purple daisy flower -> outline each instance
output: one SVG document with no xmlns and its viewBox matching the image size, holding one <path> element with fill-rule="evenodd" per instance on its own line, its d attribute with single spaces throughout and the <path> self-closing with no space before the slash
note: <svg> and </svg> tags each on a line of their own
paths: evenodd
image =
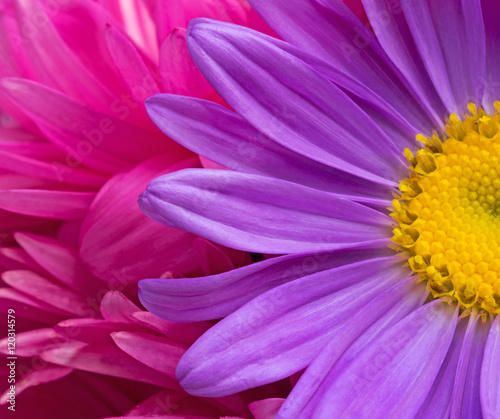
<svg viewBox="0 0 500 419">
<path fill-rule="evenodd" d="M 500 224 L 500 114 L 500 17 L 500 3 L 494 0 L 363 0 L 372 29 L 368 29 L 342 2 L 331 0 L 252 0 L 252 5 L 283 41 L 234 25 L 197 18 L 189 27 L 189 49 L 199 69 L 234 111 L 210 102 L 172 95 L 157 95 L 146 103 L 151 117 L 164 133 L 184 146 L 232 170 L 187 170 L 154 179 L 139 200 L 145 214 L 163 224 L 176 226 L 230 247 L 253 252 L 282 255 L 216 276 L 190 279 L 148 279 L 140 284 L 141 301 L 153 313 L 168 320 L 187 322 L 224 318 L 201 337 L 182 357 L 176 373 L 184 389 L 197 396 L 220 397 L 277 380 L 306 369 L 276 417 L 280 418 L 395 417 L 457 418 L 500 418 Z"/>
</svg>

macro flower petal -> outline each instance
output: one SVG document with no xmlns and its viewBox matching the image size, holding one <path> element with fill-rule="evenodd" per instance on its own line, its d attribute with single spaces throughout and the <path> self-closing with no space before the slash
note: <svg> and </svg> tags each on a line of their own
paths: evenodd
<svg viewBox="0 0 500 419">
<path fill-rule="evenodd" d="M 386 134 L 344 93 L 296 55 L 290 45 L 248 29 L 225 23 L 217 23 L 204 19 L 194 19 L 188 29 L 188 45 L 193 59 L 207 79 L 226 102 L 238 113 L 261 132 L 289 148 L 317 161 L 358 176 L 390 186 L 404 164 L 401 158 L 401 153 Z"/>
<path fill-rule="evenodd" d="M 349 319 L 345 321 L 321 351 L 301 377 L 286 400 L 277 417 L 278 419 L 301 417 L 311 417 L 317 403 L 323 396 L 338 374 L 364 350 L 378 336 L 386 330 L 388 326 L 399 321 L 409 314 L 418 307 L 421 301 L 421 286 L 414 283 L 411 277 L 395 285 L 368 303 L 361 306 L 359 310 Z"/>
<path fill-rule="evenodd" d="M 188 96 L 199 97 L 203 98 L 214 92 L 213 89 L 203 76 L 190 57 L 187 45 L 187 38 L 186 29 L 180 28 L 174 28 L 166 37 L 160 47 L 159 65 L 159 69 L 163 90 L 164 92 Z"/>
<path fill-rule="evenodd" d="M 5 191 L 0 194 L 0 208 L 9 211 L 44 218 L 63 220 L 79 219 L 83 217 L 96 194 L 92 192 L 63 191 L 36 189 L 14 189 Z"/>
<path fill-rule="evenodd" d="M 235 249 L 277 254 L 302 252 L 341 248 L 347 244 L 360 243 L 387 237 L 387 218 L 379 212 L 338 197 L 334 194 L 321 191 L 277 179 L 228 171 L 207 169 L 201 170 L 187 169 L 154 179 L 141 196 L 139 203 L 143 211 L 193 233 Z M 262 214 L 259 223 L 254 221 L 254 214 Z M 148 208 L 143 205 L 144 201 L 148 203 Z"/>
<path fill-rule="evenodd" d="M 390 257 L 369 260 L 309 275 L 274 288 L 255 298 L 240 309 L 224 319 L 206 333 L 188 350 L 179 363 L 177 370 L 177 377 L 183 387 L 192 394 L 200 396 L 223 396 L 284 378 L 306 367 L 348 318 L 354 315 L 360 306 L 364 305 L 407 276 L 407 272 L 400 270 L 398 258 Z"/>
<path fill-rule="evenodd" d="M 384 50 L 396 66 L 404 75 L 418 96 L 427 107 L 432 110 L 433 114 L 439 119 L 447 113 L 441 100 L 427 72 L 424 64 L 420 56 L 406 21 L 402 12 L 400 1 L 384 0 L 363 0 L 363 5 L 366 12 L 370 19 L 370 23 L 377 38 Z"/>
<path fill-rule="evenodd" d="M 480 0 L 465 1 L 461 0 L 450 0 L 437 2 L 427 0 L 423 1 L 401 1 L 401 6 L 416 45 L 430 77 L 449 113 L 461 113 L 469 102 L 482 103 L 484 89 L 485 71 L 486 58 L 485 53 L 485 35 L 480 3 Z"/>
<path fill-rule="evenodd" d="M 500 381 L 498 376 L 498 372 L 500 368 L 500 316 L 496 317 L 491 326 L 486 344 L 481 371 L 481 381 L 480 392 L 482 412 L 485 419 L 493 419 L 500 416 Z"/>
<path fill-rule="evenodd" d="M 421 129 L 425 127 L 430 128 L 434 117 L 411 91 L 401 74 L 385 53 L 370 29 L 366 26 L 340 1 L 319 2 L 312 0 L 249 0 L 252 5 L 272 28 L 286 41 L 298 46 L 332 66 L 341 73 L 357 81 L 387 102 L 389 106 L 407 118 L 412 125 Z M 346 87 L 340 79 L 339 85 Z"/>
<path fill-rule="evenodd" d="M 481 0 L 483 20 L 484 19 L 486 51 L 486 72 L 483 103 L 483 107 L 491 114 L 494 110 L 493 103 L 500 98 L 500 27 L 498 23 L 498 17 L 500 14 L 500 3 L 494 0 Z"/>
<path fill-rule="evenodd" d="M 134 380 L 176 390 L 180 390 L 178 383 L 172 378 L 165 375 L 141 363 L 112 344 L 88 344 L 81 342 L 71 342 L 43 352 L 40 356 L 46 361 L 59 365 L 73 368 L 81 370 Z"/>
<path fill-rule="evenodd" d="M 426 401 L 422 405 L 420 410 L 416 417 L 424 419 L 431 419 L 435 417 L 449 417 L 451 407 L 452 399 L 457 373 L 457 367 L 460 359 L 464 338 L 468 323 L 466 319 L 459 319 L 453 340 L 434 383 L 428 394 Z"/>
<path fill-rule="evenodd" d="M 261 133 L 238 115 L 217 104 L 199 99 L 168 95 L 159 95 L 148 99 L 146 106 L 153 121 L 166 135 L 195 152 L 227 168 L 243 172 L 269 176 L 298 183 L 318 189 L 328 190 L 341 195 L 350 195 L 354 201 L 374 203 L 390 205 L 386 190 L 380 186 L 365 179 L 360 179 L 308 158 L 287 148 Z M 205 121 L 212 121 L 209 126 Z"/>
<path fill-rule="evenodd" d="M 142 280 L 139 284 L 139 297 L 142 303 L 148 310 L 162 318 L 180 322 L 189 322 L 221 318 L 230 314 L 255 297 L 274 287 L 309 274 L 326 270 L 358 261 L 382 256 L 386 250 L 381 247 L 381 242 L 375 242 L 364 246 L 353 246 L 352 249 L 334 252 L 320 252 L 282 256 L 246 266 L 217 275 L 197 278 L 166 278 Z"/>
<path fill-rule="evenodd" d="M 149 180 L 162 174 L 188 167 L 200 167 L 199 160 L 186 150 L 182 154 L 161 155 L 143 162 L 132 169 L 113 176 L 103 187 L 93 203 L 83 223 L 80 234 L 80 255 L 95 275 L 116 287 L 134 283 L 141 277 L 162 276 L 167 270 L 185 274 L 203 262 L 194 246 L 196 237 L 189 233 L 168 227 L 163 228 L 146 217 L 137 206 L 137 197 L 145 188 Z M 165 259 L 164 254 L 170 254 L 169 258 Z M 122 220 L 119 224 L 114 221 Z"/>
<path fill-rule="evenodd" d="M 383 333 L 362 352 L 353 361 L 327 390 L 316 406 L 314 413 L 318 417 L 328 417 L 343 414 L 349 417 L 371 417 L 376 412 L 397 416 L 415 414 L 423 403 L 445 357 L 452 339 L 457 319 L 456 309 L 452 306 L 445 306 L 440 300 L 425 305 L 412 313 Z"/>
</svg>

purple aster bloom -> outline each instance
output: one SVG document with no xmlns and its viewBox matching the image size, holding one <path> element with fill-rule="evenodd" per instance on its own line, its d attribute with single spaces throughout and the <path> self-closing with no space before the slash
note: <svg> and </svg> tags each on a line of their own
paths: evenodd
<svg viewBox="0 0 500 419">
<path fill-rule="evenodd" d="M 140 284 L 141 301 L 152 313 L 171 321 L 187 322 L 224 318 L 189 348 L 177 367 L 177 377 L 188 393 L 215 398 L 265 384 L 306 369 L 276 417 L 280 418 L 445 417 L 500 418 L 500 126 L 500 19 L 500 3 L 493 0 L 363 0 L 370 30 L 340 1 L 286 0 L 252 0 L 251 4 L 282 39 L 275 39 L 235 25 L 199 18 L 190 24 L 188 39 L 190 52 L 201 72 L 233 110 L 202 100 L 171 95 L 157 95 L 147 102 L 148 113 L 163 132 L 184 146 L 232 170 L 185 170 L 154 179 L 139 200 L 142 210 L 159 223 L 176 226 L 229 247 L 280 256 L 212 277 L 185 279 L 147 279 Z"/>
</svg>

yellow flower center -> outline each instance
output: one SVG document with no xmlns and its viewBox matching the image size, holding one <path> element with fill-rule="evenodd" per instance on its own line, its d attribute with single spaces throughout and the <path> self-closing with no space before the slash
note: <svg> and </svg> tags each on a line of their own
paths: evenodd
<svg viewBox="0 0 500 419">
<path fill-rule="evenodd" d="M 407 149 L 405 155 L 409 163 L 410 176 L 399 183 L 399 193 L 393 203 L 393 211 L 391 215 L 398 223 L 392 239 L 399 249 L 408 252 L 408 264 L 421 280 L 426 280 L 433 297 L 458 302 L 464 311 L 470 311 L 475 308 L 482 312 L 500 313 L 500 114 L 489 115 L 470 103 L 468 108 L 471 115 L 466 115 L 462 122 L 455 113 L 450 116 L 446 129 L 447 135 L 443 141 L 436 133 L 430 139 L 419 134 L 416 139 L 426 146 L 417 151 L 415 156 Z M 500 102 L 495 102 L 495 107 L 500 113 Z"/>
</svg>

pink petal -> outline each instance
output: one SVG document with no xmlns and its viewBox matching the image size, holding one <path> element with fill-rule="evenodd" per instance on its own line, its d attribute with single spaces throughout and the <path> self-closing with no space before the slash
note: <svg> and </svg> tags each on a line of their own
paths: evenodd
<svg viewBox="0 0 500 419">
<path fill-rule="evenodd" d="M 139 194 L 143 191 L 149 180 L 163 173 L 175 171 L 187 167 L 199 167 L 199 161 L 194 158 L 183 161 L 173 154 L 158 157 L 142 163 L 128 172 L 114 176 L 101 190 L 90 209 L 82 227 L 80 241 L 80 256 L 97 276 L 114 284 L 117 289 L 131 283 L 135 284 L 140 278 L 161 276 L 167 271 L 186 276 L 191 272 L 199 275 L 206 274 L 201 268 L 212 258 L 211 265 L 225 259 L 225 255 L 215 255 L 213 251 L 205 251 L 206 245 L 202 247 L 203 253 L 193 246 L 196 236 L 174 228 L 161 226 L 147 218 L 139 209 L 136 201 Z"/>
<path fill-rule="evenodd" d="M 130 40 L 116 28 L 108 25 L 106 32 L 106 40 L 109 50 L 122 77 L 128 89 L 128 93 L 142 111 L 142 116 L 139 112 L 136 118 L 144 125 L 152 128 L 154 126 L 147 116 L 144 101 L 149 97 L 160 92 L 157 82 L 145 62 L 145 59 Z M 148 63 L 150 68 L 153 68 L 153 63 Z"/>
<path fill-rule="evenodd" d="M 15 356 L 29 357 L 36 356 L 43 351 L 56 346 L 65 340 L 52 328 L 45 328 L 41 329 L 38 329 L 16 334 L 16 341 Z M 7 355 L 8 351 L 7 347 L 8 338 L 5 338 L 0 341 L 0 351 Z"/>
<path fill-rule="evenodd" d="M 149 312 L 139 311 L 132 314 L 132 317 L 138 322 L 168 337 L 168 338 L 187 345 L 193 344 L 203 333 L 209 329 L 211 325 L 208 323 L 203 322 L 191 323 L 177 323 L 164 320 L 156 316 Z"/>
<path fill-rule="evenodd" d="M 13 190 L 3 191 L 0 195 L 0 208 L 9 211 L 22 214 L 46 218 L 64 220 L 76 219 L 84 217 L 89 207 L 95 196 L 95 193 L 87 192 L 57 191 L 28 189 Z"/>
<path fill-rule="evenodd" d="M 132 314 L 141 310 L 124 295 L 117 291 L 109 291 L 104 296 L 101 302 L 101 313 L 104 319 L 113 322 L 129 322 Z"/>
<path fill-rule="evenodd" d="M 93 47 L 93 61 L 101 61 L 95 59 L 95 46 L 90 43 L 96 30 L 95 24 L 91 25 L 88 18 L 92 2 L 86 2 L 89 6 L 82 10 L 81 6 L 78 15 L 65 14 L 65 23 L 70 26 L 63 31 L 66 37 L 77 35 L 78 21 L 83 19 L 88 23 L 85 33 L 85 37 L 80 40 L 86 42 L 75 42 L 74 38 L 67 43 L 56 29 L 50 15 L 60 19 L 64 22 L 62 5 L 58 3 L 58 13 L 48 13 L 43 7 L 41 2 L 33 2 L 29 0 L 18 0 L 16 4 L 17 19 L 23 35 L 30 34 L 29 42 L 21 42 L 19 46 L 25 50 L 36 73 L 36 79 L 46 86 L 56 88 L 75 98 L 77 98 L 90 106 L 105 107 L 112 103 L 114 98 L 112 92 L 88 68 L 89 60 L 83 62 L 76 52 L 80 54 L 89 50 L 89 47 Z M 44 21 L 43 30 L 34 24 L 35 17 L 40 21 Z M 73 1 L 73 6 L 80 1 Z M 76 46 L 80 50 L 73 50 Z"/>
<path fill-rule="evenodd" d="M 90 345 L 83 343 L 75 342 L 42 353 L 41 356 L 45 361 L 60 365 L 91 372 L 134 380 L 180 391 L 181 389 L 177 381 L 151 368 L 136 360 L 115 346 L 107 345 Z"/>
<path fill-rule="evenodd" d="M 23 378 L 16 383 L 16 396 L 20 395 L 25 390 L 29 388 L 38 386 L 38 385 L 58 380 L 65 377 L 74 370 L 71 368 L 63 367 L 55 365 L 46 365 L 44 368 L 37 370 L 36 369 L 24 375 Z M 0 398 L 0 405 L 7 404 L 9 395 L 7 394 L 9 390 L 6 390 Z"/>
<path fill-rule="evenodd" d="M 159 69 L 163 87 L 163 91 L 167 93 L 173 93 L 181 95 L 204 98 L 215 91 L 203 76 L 194 63 L 188 51 L 186 37 L 186 29 L 180 28 L 175 28 L 167 35 L 160 48 Z"/>
<path fill-rule="evenodd" d="M 146 333 L 121 331 L 110 334 L 112 338 L 119 348 L 140 362 L 170 377 L 175 378 L 175 369 L 179 360 L 188 347 L 164 338 L 158 337 Z"/>
<path fill-rule="evenodd" d="M 6 283 L 12 287 L 46 303 L 53 306 L 57 311 L 78 316 L 86 316 L 89 309 L 84 299 L 74 292 L 57 285 L 53 283 L 33 272 L 19 270 L 17 271 L 7 271 L 2 274 L 2 278 Z"/>
<path fill-rule="evenodd" d="M 57 240 L 50 238 L 38 235 L 26 233 L 15 233 L 16 240 L 28 254 L 32 258 L 42 267 L 62 283 L 72 289 L 84 293 L 91 293 L 96 292 L 104 285 L 94 277 L 82 263 L 79 258 L 76 249 Z"/>
<path fill-rule="evenodd" d="M 249 405 L 250 410 L 256 419 L 274 419 L 286 399 L 278 398 L 268 399 L 256 401 Z"/>
</svg>

